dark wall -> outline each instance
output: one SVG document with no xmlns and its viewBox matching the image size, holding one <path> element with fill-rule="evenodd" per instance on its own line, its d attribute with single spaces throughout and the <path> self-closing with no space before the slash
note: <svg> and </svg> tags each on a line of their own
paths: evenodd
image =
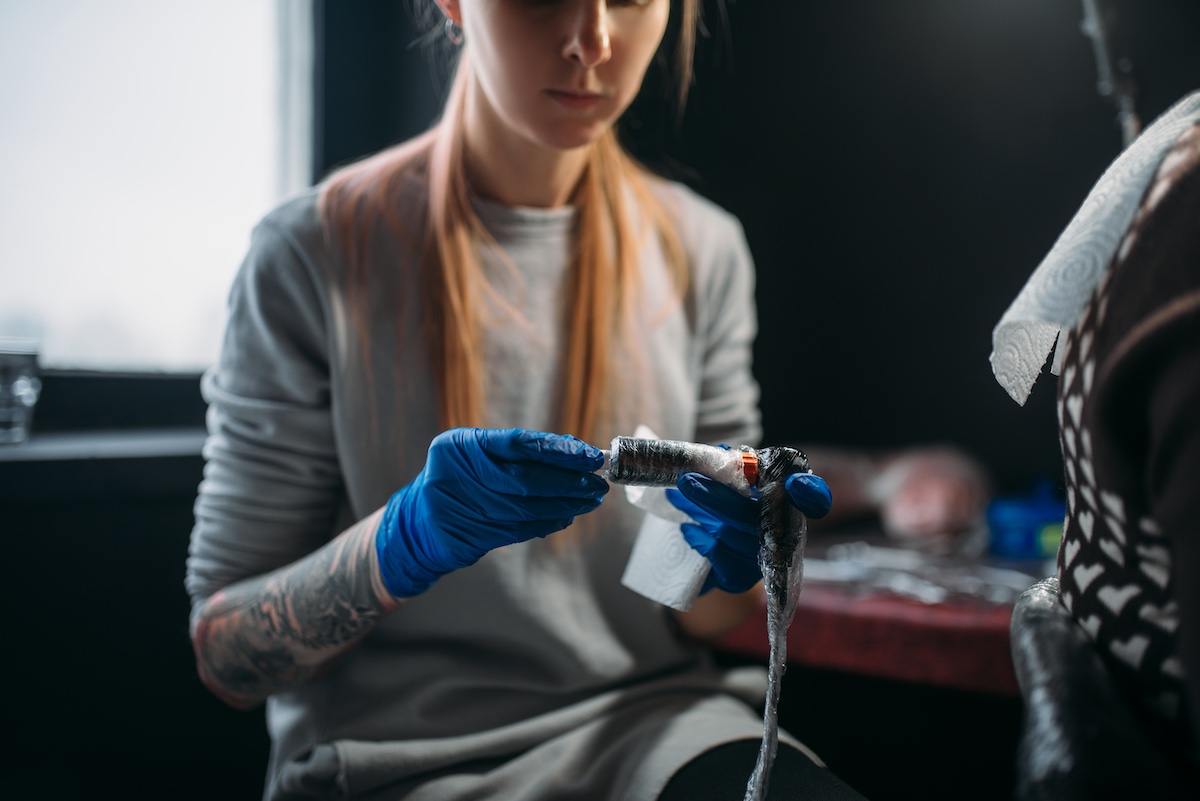
<svg viewBox="0 0 1200 801">
<path fill-rule="evenodd" d="M 1095 93 L 1096 70 L 1090 42 L 1080 33 L 1081 3 L 1067 0 L 840 0 L 836 2 L 739 2 L 731 15 L 734 68 L 704 79 L 685 137 L 687 160 L 701 167 L 708 193 L 741 216 L 760 268 L 758 368 L 768 437 L 891 446 L 931 439 L 956 441 L 984 458 L 1006 487 L 1017 488 L 1037 475 L 1060 475 L 1051 379 L 1042 378 L 1026 410 L 1016 406 L 995 383 L 988 363 L 992 327 L 1122 144 L 1112 109 Z M 1114 5 L 1144 87 L 1143 112 L 1152 117 L 1189 89 L 1200 88 L 1200 4 L 1190 0 L 1132 0 Z"/>
<path fill-rule="evenodd" d="M 11 732 L 6 751 L 12 770 L 4 783 L 3 797 L 15 801 L 76 801 L 80 799 L 144 799 L 252 801 L 261 797 L 268 747 L 262 708 L 241 713 L 222 704 L 203 687 L 197 677 L 188 636 L 189 602 L 182 585 L 194 499 L 203 468 L 199 454 L 169 457 L 0 462 L 0 532 L 6 535 L 1 590 L 8 640 L 4 671 L 4 713 Z"/>
<path fill-rule="evenodd" d="M 957 442 L 991 465 L 1003 490 L 1023 490 L 1037 477 L 1060 477 L 1053 407 L 1053 381 L 1044 376 L 1024 410 L 1011 401 L 993 380 L 988 362 L 992 327 L 1122 144 L 1113 109 L 1096 93 L 1096 68 L 1090 41 L 1079 31 L 1084 8 L 1078 0 L 742 0 L 728 4 L 726 26 L 715 0 L 705 0 L 712 37 L 700 48 L 695 86 L 681 127 L 654 96 L 636 103 L 624 135 L 639 157 L 689 182 L 740 217 L 759 267 L 760 337 L 755 352 L 768 440 L 886 447 L 933 440 Z M 344 0 L 324 7 L 323 128 L 317 172 L 418 132 L 436 112 L 440 91 L 427 51 L 410 45 L 416 34 L 403 4 L 391 0 Z M 1194 0 L 1122 0 L 1114 3 L 1116 32 L 1126 44 L 1142 87 L 1140 111 L 1148 120 L 1200 83 L 1200 4 Z M 656 91 L 663 82 L 652 75 L 647 90 Z"/>
<path fill-rule="evenodd" d="M 424 0 L 314 0 L 318 61 L 315 79 L 315 107 L 314 176 L 319 177 L 333 167 L 410 137 L 425 129 L 438 112 L 446 75 L 444 48 L 436 39 L 426 46 L 419 42 L 426 31 L 418 29 L 411 9 Z"/>
<path fill-rule="evenodd" d="M 216 699 L 198 680 L 188 634 L 189 602 L 183 584 L 195 496 L 204 469 L 199 448 L 138 439 L 158 431 L 191 432 L 198 443 L 206 414 L 197 376 L 47 371 L 29 445 L 0 447 L 0 533 L 5 541 L 0 595 L 9 643 L 4 668 L 4 715 L 16 740 L 5 751 L 13 768 L 0 795 L 14 801 L 71 801 L 94 798 L 251 801 L 260 798 L 268 749 L 263 710 L 235 711 Z"/>
</svg>

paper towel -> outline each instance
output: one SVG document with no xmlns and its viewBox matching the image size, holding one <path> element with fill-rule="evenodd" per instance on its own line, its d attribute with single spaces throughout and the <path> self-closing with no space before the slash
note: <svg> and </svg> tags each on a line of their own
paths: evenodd
<svg viewBox="0 0 1200 801">
<path fill-rule="evenodd" d="M 1165 154 L 1184 131 L 1200 120 L 1200 92 L 1194 92 L 1176 103 L 1144 131 L 1105 171 L 1083 204 L 993 330 L 993 351 L 990 358 L 995 378 L 1017 403 L 1024 405 L 1050 353 L 1062 331 L 1073 329 L 1094 291 L 1111 266 L 1112 260 Z M 1061 345 L 1055 353 L 1051 372 L 1058 375 L 1064 353 Z"/>
<path fill-rule="evenodd" d="M 622 578 L 622 584 L 643 596 L 677 610 L 688 611 L 698 596 L 710 569 L 709 561 L 689 546 L 682 534 L 679 524 L 692 521 L 686 514 L 672 506 L 666 498 L 664 488 L 626 487 L 626 496 L 633 505 L 647 512 L 636 539 Z"/>
</svg>

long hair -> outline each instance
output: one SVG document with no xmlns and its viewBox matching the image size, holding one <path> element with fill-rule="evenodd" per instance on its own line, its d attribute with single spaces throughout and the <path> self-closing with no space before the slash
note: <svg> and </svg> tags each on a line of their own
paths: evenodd
<svg viewBox="0 0 1200 801">
<path fill-rule="evenodd" d="M 325 234 L 339 249 L 347 267 L 348 302 L 354 323 L 365 339 L 370 236 L 381 224 L 401 241 L 419 245 L 423 258 L 424 327 L 438 394 L 439 421 L 443 428 L 484 425 L 485 369 L 481 295 L 487 291 L 478 248 L 498 247 L 472 206 L 465 167 L 462 118 L 472 76 L 468 50 L 463 49 L 440 120 L 427 133 L 335 172 L 322 186 L 318 200 Z M 690 273 L 674 221 L 651 189 L 654 177 L 625 151 L 611 129 L 590 146 L 590 156 L 575 193 L 577 210 L 569 289 L 570 319 L 560 395 L 558 431 L 588 439 L 598 433 L 611 414 L 615 343 L 625 341 L 641 276 L 638 254 L 647 234 L 656 234 L 664 253 L 677 299 L 683 296 Z M 679 103 L 686 98 L 699 21 L 698 0 L 681 0 L 676 55 Z M 414 176 L 427 182 L 428 206 L 416 232 L 411 218 L 402 218 L 398 199 Z"/>
</svg>

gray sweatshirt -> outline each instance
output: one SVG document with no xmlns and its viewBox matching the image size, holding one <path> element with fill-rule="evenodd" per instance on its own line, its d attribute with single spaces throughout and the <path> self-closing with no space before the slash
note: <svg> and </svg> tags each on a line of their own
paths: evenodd
<svg viewBox="0 0 1200 801">
<path fill-rule="evenodd" d="M 680 637 L 669 611 L 621 586 L 620 579 L 642 516 L 616 487 L 600 508 L 560 534 L 493 551 L 471 567 L 452 573 L 390 615 L 326 676 L 268 700 L 267 719 L 273 745 L 265 798 L 541 799 L 545 798 L 654 799 L 673 771 L 698 753 L 730 740 L 761 737 L 762 669 L 715 670 L 705 652 Z M 345 264 L 322 236 L 314 191 L 285 204 L 261 221 L 231 292 L 221 358 L 203 379 L 210 430 L 185 582 L 195 603 L 226 585 L 292 563 L 375 510 L 422 469 L 428 444 L 439 431 L 432 374 L 420 327 L 420 258 L 394 244 L 370 262 L 369 324 L 361 326 L 350 317 Z M 693 274 L 683 304 L 671 304 L 664 258 L 653 236 L 643 244 L 644 291 L 635 326 L 642 356 L 623 366 L 617 420 L 603 442 L 644 422 L 664 438 L 754 446 L 760 435 L 758 388 L 751 371 L 751 347 L 756 328 L 753 267 L 740 225 L 732 216 L 678 184 L 661 184 L 656 190 L 678 222 Z M 485 270 L 497 292 L 489 297 L 487 426 L 550 430 L 569 309 L 563 299 L 575 211 L 513 208 L 477 201 L 478 212 L 505 255 L 482 251 Z M 406 201 L 414 211 L 425 207 L 424 188 L 412 180 Z"/>
</svg>

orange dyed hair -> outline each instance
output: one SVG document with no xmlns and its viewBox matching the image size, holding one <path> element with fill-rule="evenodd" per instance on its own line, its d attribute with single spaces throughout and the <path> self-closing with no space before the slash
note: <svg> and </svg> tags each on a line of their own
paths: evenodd
<svg viewBox="0 0 1200 801">
<path fill-rule="evenodd" d="M 440 423 L 445 428 L 483 425 L 485 371 L 480 296 L 487 291 L 477 251 L 479 245 L 498 247 L 472 207 L 464 164 L 462 115 L 471 75 L 468 51 L 463 51 L 440 121 L 422 135 L 337 171 L 320 189 L 320 214 L 327 236 L 340 249 L 347 265 L 350 308 L 364 342 L 369 236 L 381 223 L 402 241 L 419 245 L 423 256 L 425 330 L 435 376 Z M 597 434 L 611 412 L 613 348 L 628 322 L 641 276 L 637 253 L 647 231 L 658 235 L 678 297 L 682 297 L 688 281 L 688 263 L 671 217 L 649 188 L 654 177 L 624 150 L 611 129 L 592 145 L 590 157 L 575 194 L 577 216 L 569 292 L 571 313 L 564 363 L 558 431 L 588 439 Z M 677 56 L 679 106 L 686 100 L 699 21 L 699 0 L 681 0 Z M 417 225 L 399 214 L 403 184 L 416 176 L 427 183 L 429 200 L 424 219 Z"/>
</svg>

